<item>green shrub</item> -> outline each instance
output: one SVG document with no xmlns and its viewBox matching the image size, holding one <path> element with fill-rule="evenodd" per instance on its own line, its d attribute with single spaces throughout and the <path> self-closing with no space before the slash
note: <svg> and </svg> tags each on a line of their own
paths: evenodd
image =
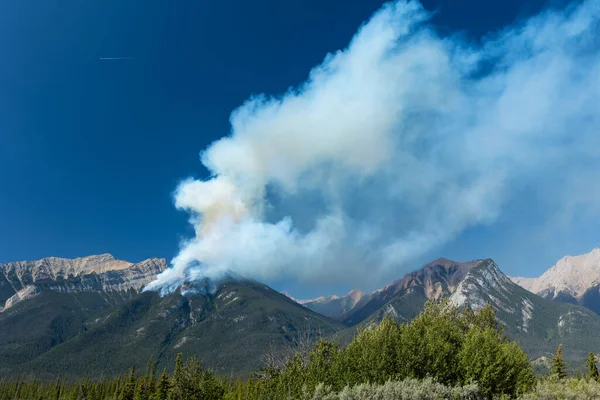
<svg viewBox="0 0 600 400">
<path fill-rule="evenodd" d="M 322 385 L 317 387 L 311 397 L 305 397 L 306 400 L 431 400 L 440 400 L 444 399 L 463 400 L 470 400 L 483 399 L 483 395 L 474 384 L 461 387 L 460 386 L 454 387 L 448 386 L 435 382 L 430 377 L 423 380 L 409 379 L 401 381 L 390 381 L 383 384 L 363 384 L 352 387 L 346 387 L 339 393 L 331 393 L 327 388 Z"/>
<path fill-rule="evenodd" d="M 534 391 L 525 394 L 518 398 L 525 400 L 553 400 L 564 399 L 575 400 L 600 399 L 600 383 L 594 380 L 578 379 L 559 379 L 554 377 L 540 381 L 537 385 Z"/>
<path fill-rule="evenodd" d="M 342 386 L 363 383 L 382 383 L 392 379 L 404 377 L 401 373 L 401 362 L 398 353 L 402 347 L 402 327 L 390 318 L 386 316 L 377 327 L 362 328 L 346 349 L 342 361 L 344 365 L 340 369 L 342 373 Z"/>
<path fill-rule="evenodd" d="M 467 334 L 462 348 L 459 355 L 459 369 L 462 375 L 463 383 L 477 381 L 483 393 L 489 396 L 496 394 L 505 394 L 513 396 L 529 391 L 534 383 L 534 373 L 528 358 L 516 344 L 505 341 L 496 330 L 490 328 L 482 329 L 477 327 L 470 330 Z"/>
</svg>

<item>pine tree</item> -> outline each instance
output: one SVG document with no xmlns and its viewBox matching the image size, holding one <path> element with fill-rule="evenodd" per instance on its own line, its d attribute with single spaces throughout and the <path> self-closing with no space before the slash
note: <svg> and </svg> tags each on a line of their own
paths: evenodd
<svg viewBox="0 0 600 400">
<path fill-rule="evenodd" d="M 594 353 L 590 352 L 589 356 L 586 362 L 586 364 L 589 370 L 589 378 L 600 382 L 600 377 L 597 365 L 596 357 L 595 357 Z"/>
<path fill-rule="evenodd" d="M 166 400 L 168 396 L 170 387 L 170 381 L 165 369 L 162 373 L 156 385 L 155 392 L 154 390 L 153 400 Z"/>
<path fill-rule="evenodd" d="M 114 384 L 114 392 L 113 397 L 115 400 L 119 399 L 122 387 L 121 388 L 122 383 L 121 380 L 121 376 L 119 375 L 116 380 Z"/>
<path fill-rule="evenodd" d="M 134 396 L 134 400 L 148 400 L 150 395 L 150 393 L 148 385 L 148 381 L 147 377 L 142 377 L 136 387 Z"/>
<path fill-rule="evenodd" d="M 152 355 L 151 355 L 148 361 L 146 368 L 146 378 L 147 388 L 149 392 L 153 392 L 155 388 L 156 380 L 156 364 Z"/>
<path fill-rule="evenodd" d="M 169 398 L 172 399 L 185 398 L 185 389 L 187 389 L 186 384 L 187 382 L 186 375 L 183 368 L 183 355 L 179 352 L 175 358 L 175 369 L 173 372 L 173 376 L 171 379 L 171 385 L 169 389 Z"/>
<path fill-rule="evenodd" d="M 562 347 L 563 346 L 559 345 L 555 356 L 552 361 L 552 365 L 551 374 L 555 376 L 559 379 L 564 379 L 566 376 L 566 364 L 563 359 L 562 351 Z"/>
<path fill-rule="evenodd" d="M 124 383 L 118 399 L 121 400 L 133 400 L 135 392 L 135 364 L 131 369 L 129 375 Z"/>
</svg>

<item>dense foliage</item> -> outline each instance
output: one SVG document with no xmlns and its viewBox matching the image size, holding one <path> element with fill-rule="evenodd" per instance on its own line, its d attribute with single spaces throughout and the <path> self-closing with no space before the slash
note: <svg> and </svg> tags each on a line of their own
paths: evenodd
<svg viewBox="0 0 600 400">
<path fill-rule="evenodd" d="M 114 379 L 46 382 L 23 378 L 0 382 L 0 399 L 172 400 L 187 399 L 225 399 L 229 400 L 264 399 L 340 400 L 383 399 L 468 399 L 524 397 L 528 399 L 578 398 L 574 397 L 553 397 L 547 394 L 552 391 L 598 393 L 596 361 L 590 355 L 589 370 L 590 380 L 564 380 L 565 367 L 560 348 L 554 361 L 554 375 L 551 381 L 536 384 L 531 364 L 519 346 L 506 339 L 491 307 L 487 306 L 478 312 L 457 309 L 444 301 L 427 303 L 422 313 L 408 324 L 399 324 L 388 317 L 375 326 L 363 327 L 349 345 L 344 347 L 322 340 L 297 352 L 293 356 L 283 359 L 272 356 L 266 358 L 268 364 L 248 379 L 236 381 L 219 377 L 202 367 L 194 357 L 185 360 L 179 355 L 171 372 L 155 373 L 155 363 L 151 360 L 144 371 L 138 372 L 134 367 L 125 375 Z"/>
<path fill-rule="evenodd" d="M 514 396 L 527 391 L 534 385 L 533 371 L 527 356 L 518 345 L 511 343 L 504 337 L 495 317 L 493 309 L 489 306 L 476 313 L 450 306 L 447 302 L 428 302 L 420 315 L 407 324 L 400 325 L 390 318 L 385 318 L 375 327 L 362 328 L 346 348 L 341 348 L 331 343 L 319 341 L 307 355 L 297 354 L 287 362 L 283 368 L 271 364 L 261 374 L 240 385 L 245 387 L 238 392 L 251 394 L 250 398 L 300 398 L 303 392 L 311 392 L 321 383 L 335 392 L 362 384 L 383 384 L 389 381 L 431 378 L 440 384 L 449 386 L 464 385 L 475 382 L 484 395 L 504 394 Z"/>
</svg>

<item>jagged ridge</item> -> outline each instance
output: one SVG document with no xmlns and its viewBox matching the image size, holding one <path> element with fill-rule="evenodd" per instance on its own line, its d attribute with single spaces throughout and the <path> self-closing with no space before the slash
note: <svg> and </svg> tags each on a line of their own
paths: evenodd
<svg viewBox="0 0 600 400">
<path fill-rule="evenodd" d="M 116 260 L 111 254 L 103 254 L 73 259 L 50 257 L 35 261 L 23 261 L 4 264 L 0 264 L 0 312 L 5 310 L 26 299 L 31 298 L 45 290 L 65 293 L 80 292 L 105 292 L 134 290 L 139 291 L 167 267 L 166 259 L 152 258 L 135 264 L 126 261 Z"/>
</svg>

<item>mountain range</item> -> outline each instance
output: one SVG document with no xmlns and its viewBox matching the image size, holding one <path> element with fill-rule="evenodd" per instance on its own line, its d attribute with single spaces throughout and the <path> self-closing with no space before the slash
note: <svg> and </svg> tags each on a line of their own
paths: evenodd
<svg viewBox="0 0 600 400">
<path fill-rule="evenodd" d="M 369 294 L 356 290 L 344 296 L 326 296 L 311 300 L 296 300 L 252 279 L 232 275 L 216 283 L 205 281 L 191 283 L 174 293 L 163 296 L 141 290 L 168 266 L 164 259 L 151 259 L 136 263 L 117 260 L 106 254 L 75 259 L 49 258 L 36 261 L 0 264 L 0 376 L 34 371 L 40 377 L 53 378 L 58 372 L 66 376 L 94 376 L 119 374 L 133 364 L 143 364 L 152 354 L 161 366 L 170 363 L 178 352 L 197 356 L 207 366 L 227 375 L 245 376 L 261 365 L 266 353 L 282 354 L 294 349 L 301 340 L 313 340 L 321 336 L 344 344 L 354 335 L 358 327 L 378 323 L 386 314 L 401 322 L 408 322 L 421 311 L 426 301 L 449 297 L 452 303 L 477 309 L 489 303 L 494 307 L 507 335 L 520 343 L 533 360 L 549 357 L 561 343 L 567 360 L 580 363 L 590 351 L 600 352 L 600 316 L 573 301 L 565 302 L 543 290 L 537 295 L 515 283 L 525 284 L 523 279 L 506 277 L 492 259 L 457 262 L 440 258 Z M 568 265 L 594 265 L 595 249 L 587 259 L 571 257 L 571 264 L 557 263 L 562 269 Z M 588 290 L 573 282 L 571 286 L 586 294 Z M 554 287 L 564 291 L 565 283 L 557 280 Z"/>
</svg>

